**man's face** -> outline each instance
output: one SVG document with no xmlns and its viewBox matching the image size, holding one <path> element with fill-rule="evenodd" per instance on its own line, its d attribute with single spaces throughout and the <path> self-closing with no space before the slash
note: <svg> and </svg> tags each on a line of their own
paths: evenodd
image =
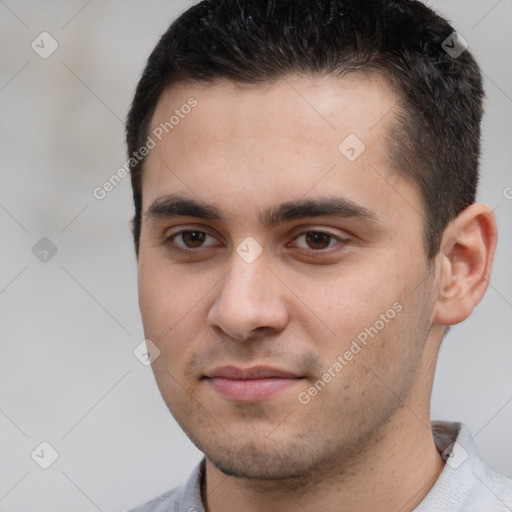
<svg viewBox="0 0 512 512">
<path fill-rule="evenodd" d="M 152 366 L 163 398 L 181 427 L 219 469 L 236 476 L 274 479 L 302 475 L 323 464 L 357 453 L 363 442 L 376 437 L 401 408 L 402 403 L 429 399 L 424 369 L 433 362 L 422 357 L 432 320 L 435 295 L 423 244 L 423 209 L 418 191 L 391 168 L 384 142 L 397 98 L 384 80 L 362 76 L 325 80 L 290 77 L 271 86 L 239 88 L 227 81 L 207 86 L 178 85 L 163 93 L 152 120 L 150 134 L 180 109 L 180 119 L 148 155 L 143 180 L 143 214 L 138 267 L 140 305 L 146 337 L 161 351 Z M 198 106 L 181 109 L 193 95 Z"/>
</svg>

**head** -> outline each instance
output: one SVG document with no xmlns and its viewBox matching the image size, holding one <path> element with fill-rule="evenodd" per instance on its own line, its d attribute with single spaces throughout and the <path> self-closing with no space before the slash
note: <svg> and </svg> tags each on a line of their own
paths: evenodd
<svg viewBox="0 0 512 512">
<path fill-rule="evenodd" d="M 319 2 L 212 0 L 193 6 L 173 23 L 152 52 L 136 92 L 126 127 L 135 209 L 132 225 L 139 267 L 139 297 L 146 336 L 160 351 L 152 365 L 158 385 L 171 412 L 200 449 L 225 473 L 255 478 L 283 478 L 300 475 L 338 455 L 355 453 L 364 441 L 374 437 L 400 413 L 405 400 L 428 416 L 428 401 L 438 347 L 446 326 L 464 320 L 484 293 L 496 238 L 492 212 L 474 203 L 477 186 L 483 91 L 480 70 L 468 50 L 453 59 L 442 46 L 455 30 L 421 2 L 410 0 L 391 1 L 324 0 Z M 226 366 L 240 368 L 272 367 L 282 373 L 282 389 L 264 388 L 242 397 L 225 386 Z"/>
</svg>

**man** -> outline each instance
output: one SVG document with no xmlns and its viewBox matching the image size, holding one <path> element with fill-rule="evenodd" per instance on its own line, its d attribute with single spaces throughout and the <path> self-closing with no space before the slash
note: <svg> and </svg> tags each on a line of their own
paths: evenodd
<svg viewBox="0 0 512 512">
<path fill-rule="evenodd" d="M 154 49 L 139 84 L 128 119 L 127 133 L 135 206 L 133 230 L 138 260 L 139 302 L 154 374 L 165 402 L 179 424 L 205 456 L 183 488 L 173 490 L 133 511 L 227 512 L 236 511 L 512 511 L 512 481 L 493 473 L 477 456 L 469 432 L 462 424 L 430 422 L 430 396 L 439 347 L 447 327 L 467 319 L 487 288 L 496 242 L 496 223 L 490 207 L 476 203 L 483 91 L 479 67 L 451 26 L 419 1 L 301 0 L 209 0 L 193 6 L 175 21 Z"/>
</svg>

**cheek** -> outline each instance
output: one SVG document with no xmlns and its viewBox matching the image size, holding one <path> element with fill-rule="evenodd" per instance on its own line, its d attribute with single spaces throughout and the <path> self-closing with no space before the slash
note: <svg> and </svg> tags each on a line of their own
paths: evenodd
<svg viewBox="0 0 512 512">
<path fill-rule="evenodd" d="M 387 368 L 395 363 L 416 358 L 418 342 L 412 339 L 407 343 L 413 334 L 415 326 L 419 330 L 428 318 L 422 314 L 425 291 L 420 287 L 411 293 L 418 285 L 416 272 L 408 272 L 404 265 L 400 275 L 396 274 L 397 263 L 392 265 L 383 259 L 382 264 L 363 267 L 356 272 L 355 267 L 338 270 L 320 280 L 306 279 L 302 278 L 302 286 L 296 290 L 303 303 L 301 311 L 296 310 L 294 315 L 303 328 L 308 330 L 309 339 L 314 340 L 315 347 L 327 368 L 333 365 L 339 356 L 345 356 L 343 364 L 352 367 L 358 359 L 361 365 L 378 368 L 382 366 Z M 320 319 L 322 333 L 316 329 Z M 297 277 L 293 282 L 298 282 Z"/>
<path fill-rule="evenodd" d="M 358 392 L 365 392 L 391 402 L 394 398 L 403 399 L 411 387 L 421 366 L 424 349 L 430 326 L 430 320 L 428 298 L 428 290 L 421 285 L 411 293 L 410 289 L 404 290 L 395 285 L 389 293 L 380 295 L 381 300 L 374 296 L 374 301 L 368 311 L 360 313 L 357 324 L 353 326 L 352 333 L 346 338 L 347 342 L 346 350 L 343 354 L 344 360 L 351 359 L 346 365 L 346 377 Z"/>
<path fill-rule="evenodd" d="M 365 426 L 374 422 L 381 422 L 400 406 L 412 388 L 421 365 L 424 342 L 426 336 L 425 319 L 406 303 L 396 302 L 383 310 L 383 315 L 360 315 L 349 320 L 351 326 L 339 324 L 339 330 L 347 334 L 338 334 L 336 347 L 318 344 L 318 352 L 322 351 L 323 368 L 318 380 L 309 383 L 308 387 L 301 396 L 303 401 L 309 400 L 312 414 L 316 417 L 332 416 L 332 421 L 346 428 L 356 424 L 364 431 Z"/>
<path fill-rule="evenodd" d="M 187 314 L 192 311 L 198 300 L 197 294 L 192 293 L 193 287 L 185 286 L 176 269 L 150 258 L 146 258 L 139 261 L 138 278 L 138 290 L 139 306 L 143 322 L 145 335 L 158 345 L 162 344 L 174 331 L 179 331 L 181 324 L 187 324 Z"/>
<path fill-rule="evenodd" d="M 397 285 L 398 281 L 380 269 L 374 268 L 368 266 L 357 269 L 354 265 L 353 266 L 339 267 L 331 272 L 316 276 L 312 275 L 290 276 L 288 281 L 299 285 L 294 284 L 293 289 L 298 299 L 297 303 L 303 310 L 303 314 L 295 317 L 312 318 L 317 317 L 332 334 L 339 339 L 355 336 L 361 331 L 375 323 L 379 319 L 379 315 L 384 314 L 399 300 L 402 293 Z"/>
<path fill-rule="evenodd" d="M 199 350 L 198 344 L 205 338 L 206 320 L 215 282 L 197 273 L 186 276 L 181 268 L 162 261 L 158 257 L 141 259 L 138 280 L 139 302 L 145 336 L 159 348 L 160 354 L 153 364 L 153 370 L 158 381 L 169 381 L 166 385 L 173 386 L 172 380 L 166 372 L 179 376 L 193 352 Z"/>
</svg>

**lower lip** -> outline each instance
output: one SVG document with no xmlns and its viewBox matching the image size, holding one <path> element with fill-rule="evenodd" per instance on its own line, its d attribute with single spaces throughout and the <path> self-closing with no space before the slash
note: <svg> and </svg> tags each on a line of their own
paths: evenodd
<svg viewBox="0 0 512 512">
<path fill-rule="evenodd" d="M 243 401 L 261 401 L 273 397 L 291 386 L 302 379 L 296 378 L 267 378 L 244 380 L 232 379 L 221 377 L 213 377 L 208 380 L 216 392 L 225 398 L 232 400 Z"/>
</svg>

